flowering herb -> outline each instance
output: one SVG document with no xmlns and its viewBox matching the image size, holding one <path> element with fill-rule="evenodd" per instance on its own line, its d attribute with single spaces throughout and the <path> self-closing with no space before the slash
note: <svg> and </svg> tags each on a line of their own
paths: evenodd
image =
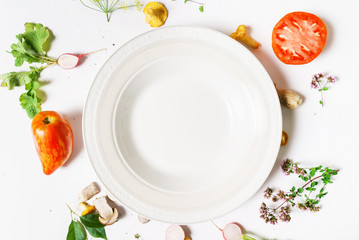
<svg viewBox="0 0 359 240">
<path fill-rule="evenodd" d="M 310 168 L 300 168 L 298 164 L 289 159 L 284 159 L 281 165 L 281 168 L 285 175 L 296 174 L 301 180 L 305 182 L 302 186 L 298 188 L 294 185 L 287 193 L 279 189 L 276 193 L 272 188 L 268 187 L 264 192 L 264 197 L 274 202 L 282 201 L 276 208 L 270 208 L 263 202 L 260 208 L 260 217 L 264 219 L 266 223 L 276 224 L 278 223 L 278 219 L 283 222 L 289 222 L 291 219 L 290 213 L 291 211 L 291 207 L 297 207 L 302 210 L 308 210 L 314 212 L 320 211 L 319 202 L 329 192 L 325 192 L 325 186 L 330 183 L 333 183 L 332 177 L 337 174 L 339 170 L 331 169 L 327 167 L 324 168 L 321 166 Z"/>
<path fill-rule="evenodd" d="M 321 92 L 321 99 L 319 102 L 322 106 L 323 107 L 324 107 L 324 103 L 323 92 L 329 90 L 328 86 L 331 84 L 334 84 L 336 81 L 336 77 L 332 76 L 327 76 L 325 79 L 326 74 L 324 73 L 318 73 L 313 76 L 311 83 L 311 88 L 316 89 L 318 89 L 319 92 Z"/>
<path fill-rule="evenodd" d="M 202 12 L 204 11 L 204 4 L 203 3 L 191 0 L 184 0 L 184 3 L 191 2 L 196 4 L 199 5 L 199 11 Z"/>
<path fill-rule="evenodd" d="M 80 0 L 82 4 L 86 7 L 96 11 L 105 13 L 106 15 L 107 22 L 111 21 L 110 20 L 110 14 L 115 11 L 118 10 L 123 9 L 121 10 L 126 10 L 131 7 L 136 7 L 138 11 L 141 11 L 142 7 L 140 0 L 135 0 L 134 4 L 126 4 L 126 3 L 119 0 L 86 0 L 91 3 L 91 6 L 87 4 L 85 4 L 83 0 Z"/>
</svg>

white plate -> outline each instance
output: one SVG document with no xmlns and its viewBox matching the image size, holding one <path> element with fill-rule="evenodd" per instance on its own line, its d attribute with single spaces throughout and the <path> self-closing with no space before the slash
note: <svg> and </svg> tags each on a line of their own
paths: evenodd
<svg viewBox="0 0 359 240">
<path fill-rule="evenodd" d="M 250 198 L 262 185 L 273 167 L 279 148 L 281 136 L 281 111 L 276 91 L 268 74 L 258 60 L 242 45 L 223 34 L 209 29 L 193 27 L 168 27 L 146 33 L 134 39 L 122 47 L 105 63 L 93 83 L 84 109 L 83 133 L 86 149 L 94 168 L 100 179 L 108 190 L 125 205 L 141 215 L 160 221 L 175 223 L 190 223 L 204 221 L 215 218 L 229 212 Z"/>
</svg>

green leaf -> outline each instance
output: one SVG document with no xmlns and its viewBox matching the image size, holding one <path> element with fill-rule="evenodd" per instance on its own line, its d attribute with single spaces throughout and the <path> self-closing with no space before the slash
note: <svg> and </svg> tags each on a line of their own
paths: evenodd
<svg viewBox="0 0 359 240">
<path fill-rule="evenodd" d="M 13 90 L 12 89 L 17 86 L 21 86 L 29 83 L 33 81 L 37 81 L 42 70 L 41 68 L 37 69 L 35 68 L 31 68 L 31 71 L 25 72 L 13 72 L 7 73 L 0 75 L 1 86 L 4 87 L 8 87 L 9 90 Z"/>
<path fill-rule="evenodd" d="M 200 7 L 199 5 L 199 11 L 202 12 L 204 11 L 204 8 L 202 4 Z"/>
<path fill-rule="evenodd" d="M 73 220 L 72 220 L 70 224 L 68 229 L 67 240 L 86 240 L 86 233 L 82 226 L 77 222 Z"/>
<path fill-rule="evenodd" d="M 303 179 L 304 181 L 308 181 L 308 177 L 304 177 Z"/>
<path fill-rule="evenodd" d="M 107 238 L 106 234 L 105 229 L 104 227 L 100 228 L 92 228 L 85 226 L 86 229 L 92 237 L 98 238 L 107 239 Z"/>
<path fill-rule="evenodd" d="M 323 103 L 321 99 L 319 103 L 322 105 L 323 105 Z"/>
<path fill-rule="evenodd" d="M 299 193 L 303 193 L 304 189 L 302 188 L 298 188 L 298 191 Z"/>
<path fill-rule="evenodd" d="M 243 234 L 240 236 L 240 239 L 243 240 L 256 240 L 256 239 L 247 235 Z"/>
<path fill-rule="evenodd" d="M 94 228 L 101 228 L 105 226 L 99 221 L 99 214 L 95 213 L 93 214 L 88 214 L 80 217 L 80 221 L 82 222 L 85 227 Z"/>
<path fill-rule="evenodd" d="M 24 61 L 25 61 L 31 64 L 31 63 L 36 62 L 40 63 L 44 63 L 44 61 L 30 53 L 29 50 L 30 49 L 28 45 L 23 41 L 23 34 L 20 34 L 15 37 L 18 39 L 18 43 L 10 45 L 12 50 L 10 53 L 15 57 L 15 67 L 16 65 L 18 67 L 22 65 Z"/>
<path fill-rule="evenodd" d="M 44 46 L 45 44 L 49 39 L 50 34 L 48 29 L 41 24 L 29 23 L 25 23 L 25 33 L 23 34 L 23 38 L 24 38 L 26 43 L 30 46 L 32 50 L 40 55 L 45 55 Z"/>
<path fill-rule="evenodd" d="M 311 184 L 311 187 L 313 187 L 317 185 L 319 183 L 317 181 L 313 181 Z"/>
<path fill-rule="evenodd" d="M 99 220 L 99 214 L 95 213 L 96 214 L 88 214 L 80 217 L 80 220 L 83 224 L 91 236 L 98 238 L 100 238 L 107 239 L 106 234 L 104 227 L 104 226 Z"/>
<path fill-rule="evenodd" d="M 184 3 L 186 3 L 190 0 L 184 0 Z"/>
<path fill-rule="evenodd" d="M 315 168 L 313 169 L 311 169 L 310 172 L 310 176 L 313 177 L 314 177 L 317 171 Z"/>
<path fill-rule="evenodd" d="M 26 110 L 28 116 L 32 119 L 35 115 L 41 111 L 41 99 L 36 96 L 36 94 L 35 90 L 32 89 L 26 93 L 23 93 L 19 98 L 22 108 Z"/>
<path fill-rule="evenodd" d="M 323 91 L 327 91 L 328 89 L 328 87 L 324 87 L 323 90 Z"/>
</svg>

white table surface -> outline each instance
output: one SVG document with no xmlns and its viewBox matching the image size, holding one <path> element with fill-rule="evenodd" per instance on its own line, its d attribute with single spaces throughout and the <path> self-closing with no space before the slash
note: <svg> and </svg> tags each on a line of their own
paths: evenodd
<svg viewBox="0 0 359 240">
<path fill-rule="evenodd" d="M 170 15 L 164 26 L 187 25 L 205 26 L 227 34 L 231 33 L 241 24 L 249 25 L 251 35 L 263 45 L 258 50 L 252 51 L 265 67 L 279 87 L 292 89 L 302 94 L 305 100 L 303 105 L 294 111 L 282 108 L 284 129 L 290 136 L 289 144 L 281 149 L 276 163 L 269 177 L 260 190 L 247 202 L 229 214 L 214 220 L 221 227 L 230 222 L 239 222 L 247 232 L 253 233 L 260 239 L 358 239 L 358 179 L 359 159 L 356 152 L 359 146 L 359 117 L 357 103 L 359 84 L 358 72 L 359 64 L 359 31 L 357 30 L 359 3 L 353 0 L 337 1 L 312 0 L 296 1 L 245 1 L 239 0 L 205 1 L 205 11 L 201 14 L 195 4 L 184 4 L 182 0 L 172 1 L 163 1 Z M 77 0 L 56 1 L 52 0 L 14 0 L 2 1 L 0 9 L 0 73 L 15 71 L 13 57 L 4 51 L 10 50 L 10 45 L 16 42 L 15 35 L 24 31 L 23 24 L 27 22 L 39 22 L 50 28 L 56 36 L 48 56 L 55 57 L 65 52 L 81 53 L 103 48 L 108 50 L 92 55 L 78 68 L 68 71 L 56 67 L 48 68 L 41 73 L 41 80 L 50 82 L 41 89 L 47 94 L 46 102 L 42 104 L 43 110 L 54 110 L 64 115 L 72 125 L 75 144 L 71 159 L 51 176 L 44 175 L 34 147 L 30 126 L 31 122 L 17 100 L 24 89 L 9 90 L 0 88 L 1 127 L 0 142 L 0 202 L 1 214 L 0 221 L 0 239 L 65 239 L 71 218 L 65 202 L 76 209 L 78 193 L 92 181 L 98 181 L 84 148 L 82 138 L 82 112 L 88 91 L 95 76 L 106 60 L 122 45 L 136 36 L 151 30 L 142 13 L 132 9 L 125 12 L 118 11 L 113 14 L 110 23 L 106 22 L 103 14 L 87 9 Z M 327 187 L 329 194 L 322 200 L 322 210 L 316 213 L 293 211 L 291 223 L 281 223 L 275 226 L 266 224 L 259 217 L 259 206 L 264 199 L 262 192 L 267 186 L 287 188 L 296 183 L 298 178 L 283 176 L 279 167 L 281 160 L 288 157 L 307 166 L 323 165 L 341 169 L 339 175 L 335 177 L 335 182 Z M 276 58 L 271 47 L 271 35 L 273 27 L 281 17 L 290 12 L 299 10 L 314 13 L 323 19 L 328 29 L 328 39 L 324 50 L 319 57 L 309 64 L 297 66 L 285 65 Z M 140 234 L 143 240 L 162 240 L 168 224 L 154 221 L 144 225 L 138 222 L 136 213 L 124 207 L 124 214 L 117 223 L 107 228 L 108 239 L 135 239 L 133 234 Z M 325 95 L 325 108 L 319 105 L 319 93 L 310 88 L 311 75 L 319 72 L 326 72 L 337 76 L 339 80 Z M 193 240 L 209 240 L 222 239 L 221 233 L 209 222 L 187 225 Z"/>
</svg>

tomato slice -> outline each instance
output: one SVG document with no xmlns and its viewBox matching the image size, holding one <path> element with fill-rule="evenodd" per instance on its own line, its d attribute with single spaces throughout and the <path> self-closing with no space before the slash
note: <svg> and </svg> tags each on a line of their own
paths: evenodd
<svg viewBox="0 0 359 240">
<path fill-rule="evenodd" d="M 275 26 L 272 33 L 272 47 L 279 60 L 286 64 L 305 64 L 310 62 L 316 58 L 320 54 L 324 47 L 327 36 L 327 30 L 325 24 L 320 18 L 313 14 L 304 12 L 293 12 L 284 16 Z"/>
</svg>

